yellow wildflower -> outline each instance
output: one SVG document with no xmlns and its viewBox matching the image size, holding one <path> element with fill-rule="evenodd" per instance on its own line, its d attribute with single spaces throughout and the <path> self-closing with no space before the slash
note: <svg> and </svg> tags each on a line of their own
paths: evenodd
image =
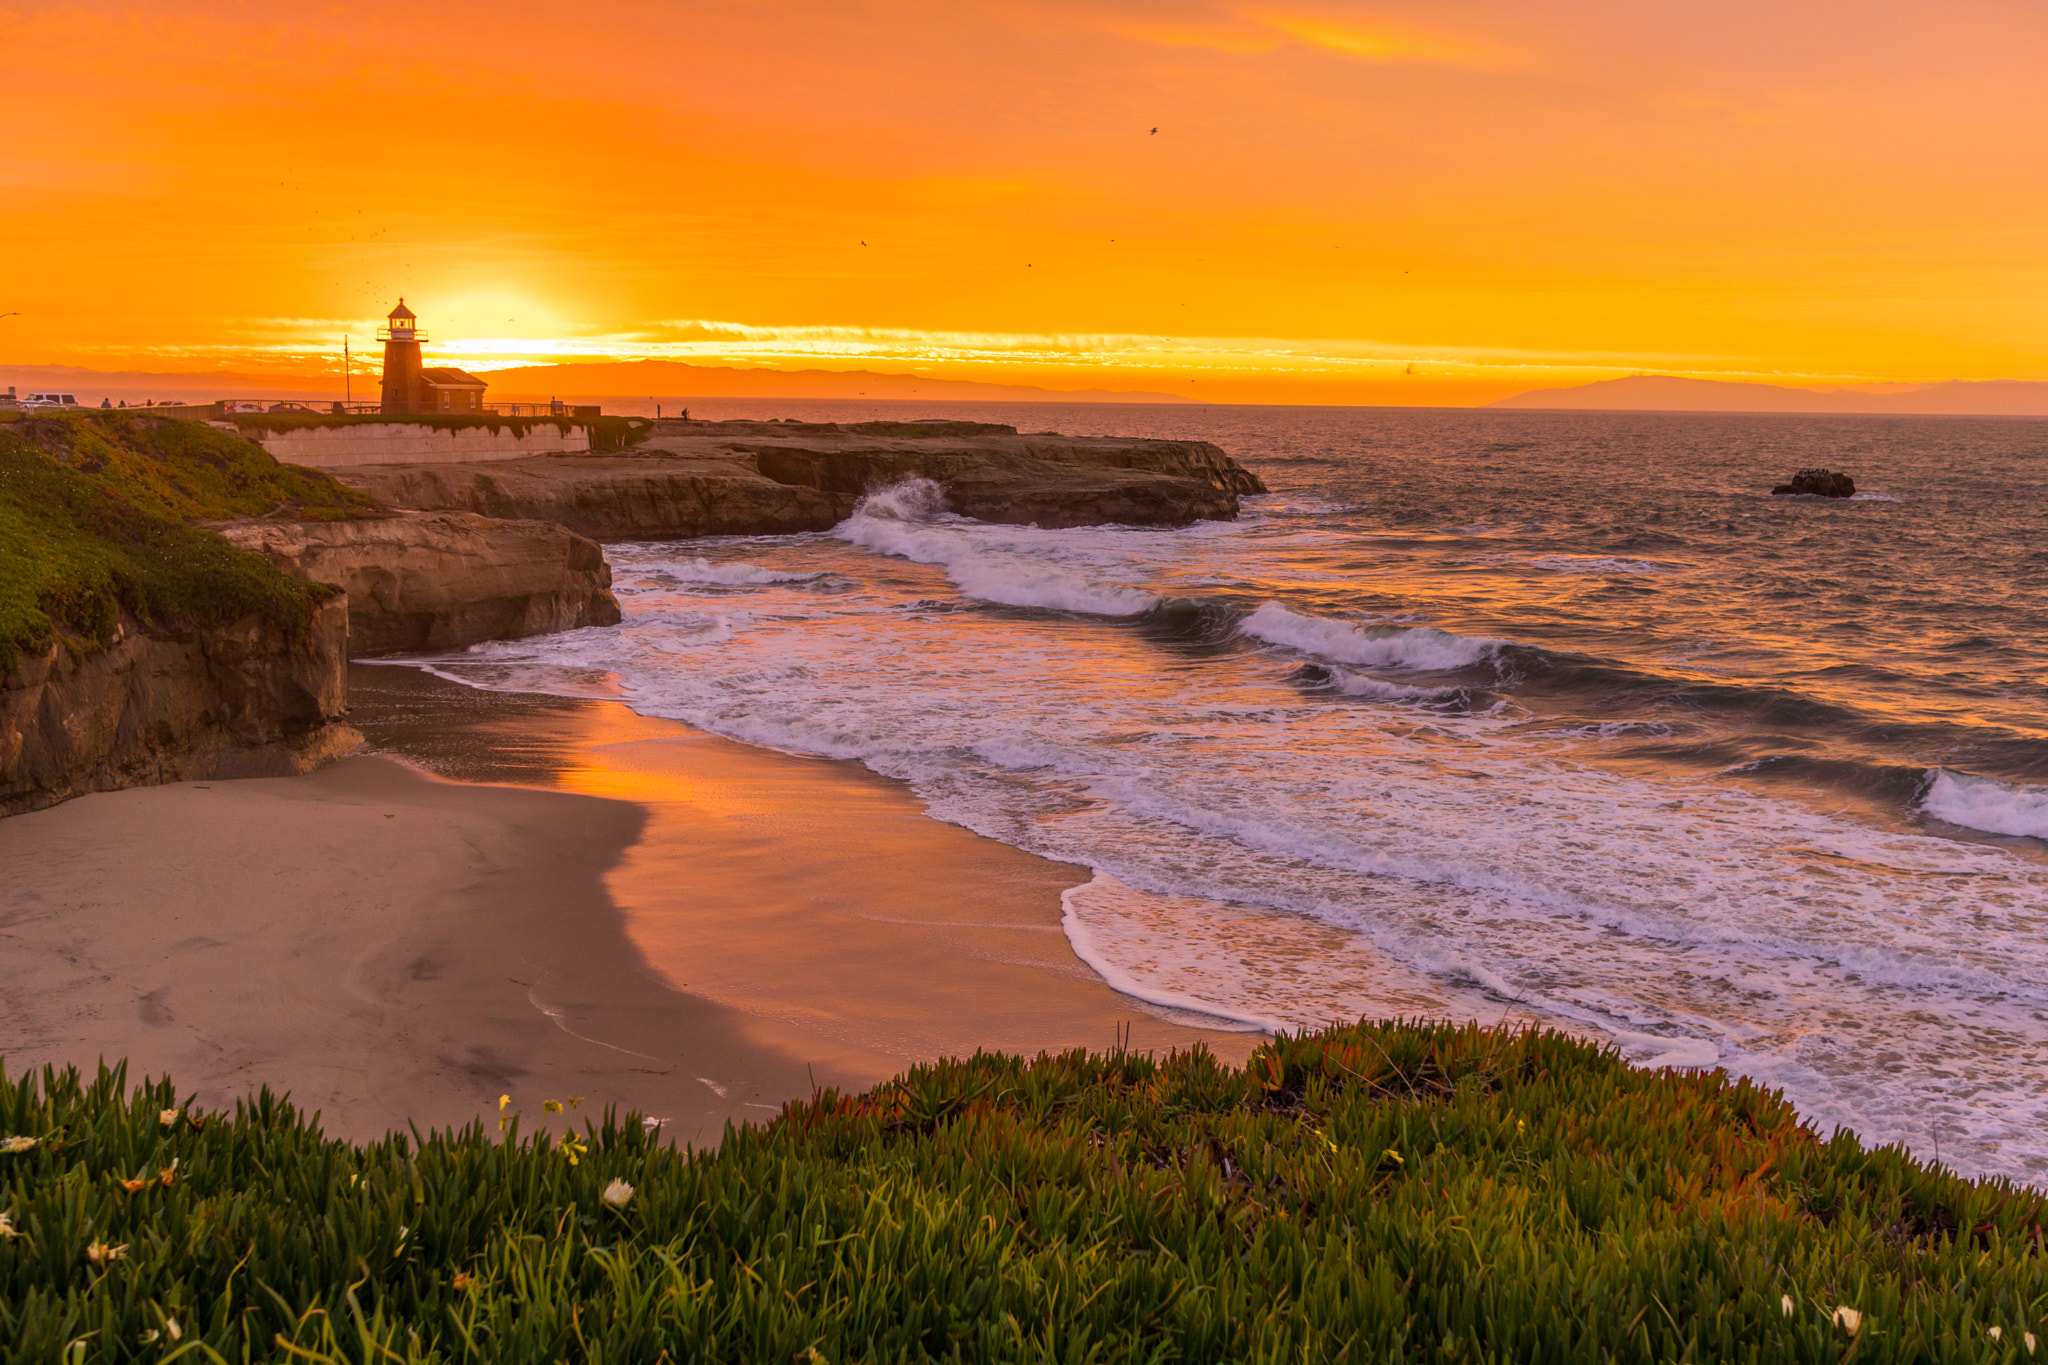
<svg viewBox="0 0 2048 1365">
<path fill-rule="evenodd" d="M 1397 1149 L 1389 1148 L 1383 1152 L 1383 1160 L 1390 1160 L 1397 1165 L 1404 1164 L 1402 1156 Z"/>
<path fill-rule="evenodd" d="M 543 1104 L 544 1112 L 551 1113 L 559 1113 L 563 1112 L 563 1106 L 561 1102 L 553 1099 L 546 1099 Z"/>
<path fill-rule="evenodd" d="M 587 1143 L 573 1135 L 564 1136 L 560 1149 L 562 1153 L 570 1162 L 572 1166 L 580 1164 L 581 1156 L 587 1152 L 588 1147 Z"/>
</svg>

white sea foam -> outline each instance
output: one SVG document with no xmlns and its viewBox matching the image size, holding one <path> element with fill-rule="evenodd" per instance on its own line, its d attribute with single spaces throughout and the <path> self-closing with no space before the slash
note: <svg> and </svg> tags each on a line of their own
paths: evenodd
<svg viewBox="0 0 2048 1365">
<path fill-rule="evenodd" d="M 434 667 L 491 686 L 516 677 L 618 677 L 634 708 L 775 748 L 851 759 L 910 783 L 935 816 L 1096 873 L 1064 898 L 1066 927 L 1083 959 L 1139 1000 L 1259 1026 L 1309 1027 L 1366 1013 L 1534 1019 L 1618 1043 L 1637 1062 L 1721 1066 L 1785 1089 L 1810 1119 L 1853 1126 L 1868 1141 L 1941 1142 L 1944 1158 L 1970 1169 L 2048 1182 L 2048 1098 L 2026 1079 L 2048 1068 L 2048 867 L 2017 850 L 1859 822 L 1711 778 L 1650 777 L 1600 768 L 1616 734 L 1658 732 L 1654 721 L 1568 727 L 1426 704 L 1457 695 L 1411 675 L 1487 662 L 1501 641 L 1320 614 L 1274 599 L 1244 618 L 1242 636 L 1272 648 L 1186 651 L 1105 612 L 1057 617 L 956 609 L 962 601 L 1135 591 L 1139 583 L 1179 597 L 1198 577 L 1265 583 L 1318 547 L 1260 532 L 1229 539 L 1122 527 L 1056 531 L 982 525 L 949 516 L 925 493 L 867 507 L 832 536 L 756 540 L 728 552 L 781 581 L 749 582 L 745 596 L 695 566 L 733 564 L 711 547 L 613 546 L 625 624 L 479 648 Z M 1946 773 L 1929 788 L 1928 814 L 1950 799 L 2008 808 L 2033 792 Z M 1399 705 L 1341 705 L 1289 683 L 1280 650 L 1329 666 L 1334 690 Z M 829 573 L 831 593 L 802 580 Z"/>
<path fill-rule="evenodd" d="M 1470 667 L 1491 657 L 1507 642 L 1495 639 L 1463 636 L 1430 627 L 1359 626 L 1297 612 L 1271 600 L 1254 610 L 1238 626 L 1243 635 L 1334 662 L 1369 667 L 1446 671 Z"/>
<path fill-rule="evenodd" d="M 1390 682 L 1367 675 L 1339 668 L 1331 670 L 1331 687 L 1341 694 L 1397 703 L 1438 704 L 1465 700 L 1469 695 L 1464 689 L 1420 686 Z"/>
<path fill-rule="evenodd" d="M 975 600 L 1011 606 L 1041 608 L 1107 616 L 1129 616 L 1149 610 L 1161 600 L 1154 594 L 1129 586 L 1095 584 L 1050 559 L 995 547 L 994 540 L 1018 544 L 1013 527 L 992 536 L 980 534 L 978 524 L 945 515 L 939 487 L 927 480 L 911 479 L 864 497 L 852 517 L 835 528 L 836 537 L 881 553 L 940 567 L 959 590 Z"/>
<path fill-rule="evenodd" d="M 712 562 L 701 556 L 692 560 L 675 562 L 662 569 L 661 575 L 672 581 L 679 582 L 750 586 L 786 583 L 808 583 L 831 577 L 827 572 L 780 572 L 742 561 Z"/>
<path fill-rule="evenodd" d="M 1929 814 L 1955 825 L 1983 832 L 2048 840 L 2048 788 L 2004 784 L 1992 779 L 1937 770 L 1920 805 Z"/>
</svg>

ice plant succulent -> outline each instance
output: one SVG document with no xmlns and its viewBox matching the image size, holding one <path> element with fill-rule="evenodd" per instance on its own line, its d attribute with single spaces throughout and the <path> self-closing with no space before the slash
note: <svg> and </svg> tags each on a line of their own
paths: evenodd
<svg viewBox="0 0 2048 1365">
<path fill-rule="evenodd" d="M 605 1187 L 600 1197 L 603 1203 L 615 1208 L 624 1208 L 634 1195 L 634 1186 L 621 1178 L 614 1178 Z"/>
</svg>

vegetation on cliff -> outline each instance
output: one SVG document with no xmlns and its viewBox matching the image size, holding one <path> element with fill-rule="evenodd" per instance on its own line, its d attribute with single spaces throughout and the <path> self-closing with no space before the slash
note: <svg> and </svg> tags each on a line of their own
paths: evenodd
<svg viewBox="0 0 2048 1365">
<path fill-rule="evenodd" d="M 702 1154 L 674 1151 L 631 1115 L 586 1122 L 574 1136 L 469 1130 L 355 1146 L 323 1140 L 313 1123 L 267 1093 L 227 1116 L 199 1114 L 162 1081 L 128 1091 L 120 1073 L 0 1084 L 0 1360 L 831 1360 L 2026 1360 L 2038 1350 L 2048 1286 L 2038 1193 L 1957 1175 L 1801 1125 L 1780 1097 L 1722 1076 L 1646 1072 L 1557 1034 L 1372 1023 L 1269 1044 L 1238 1071 L 1199 1053 L 1161 1061 L 1123 1053 L 940 1062 L 859 1097 L 825 1093 Z"/>
<path fill-rule="evenodd" d="M 315 471 L 280 465 L 258 446 L 203 423 L 119 413 L 41 417 L 0 425 L 0 675 L 11 671 L 22 653 L 46 649 L 54 637 L 103 648 L 111 643 L 121 611 L 144 623 L 165 625 L 222 623 L 265 612 L 294 636 L 305 632 L 312 605 L 333 590 L 292 580 L 260 557 L 236 549 L 194 522 L 275 513 L 318 520 L 351 517 L 369 509 L 369 498 Z"/>
<path fill-rule="evenodd" d="M 542 425 L 552 427 L 565 436 L 576 425 L 590 428 L 592 450 L 618 451 L 644 440 L 653 427 L 653 419 L 635 416 L 605 415 L 594 418 L 563 416 L 510 417 L 493 414 L 367 414 L 335 415 L 316 413 L 257 413 L 235 415 L 230 419 L 240 430 L 276 433 L 317 428 L 402 424 L 448 431 L 483 429 L 495 435 L 506 431 L 523 438 Z"/>
</svg>

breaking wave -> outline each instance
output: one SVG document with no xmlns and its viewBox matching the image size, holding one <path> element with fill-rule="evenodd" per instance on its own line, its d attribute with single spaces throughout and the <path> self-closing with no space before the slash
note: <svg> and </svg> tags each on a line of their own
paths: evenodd
<svg viewBox="0 0 2048 1365">
<path fill-rule="evenodd" d="M 939 567 L 962 593 L 979 601 L 1016 607 L 1048 609 L 1103 616 L 1133 616 L 1150 610 L 1161 603 L 1157 595 L 1129 586 L 1096 584 L 1046 559 L 997 548 L 989 544 L 980 524 L 945 513 L 942 490 L 928 479 L 912 478 L 867 495 L 832 533 L 841 539 L 881 553 Z"/>
<path fill-rule="evenodd" d="M 1988 833 L 2048 840 L 2048 789 L 2021 785 L 2008 785 L 1989 778 L 1976 777 L 1937 769 L 1920 806 L 1926 813 L 1951 824 Z"/>
<path fill-rule="evenodd" d="M 1267 602 L 1249 614 L 1238 628 L 1246 636 L 1337 663 L 1364 667 L 1395 668 L 1428 671 L 1451 671 L 1475 666 L 1495 656 L 1508 642 L 1492 638 L 1463 636 L 1431 627 L 1359 626 L 1296 612 L 1276 602 Z"/>
</svg>

